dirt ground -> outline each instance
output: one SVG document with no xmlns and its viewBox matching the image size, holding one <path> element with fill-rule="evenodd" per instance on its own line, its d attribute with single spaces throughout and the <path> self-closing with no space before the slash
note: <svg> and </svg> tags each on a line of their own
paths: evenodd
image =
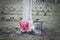
<svg viewBox="0 0 60 40">
<path fill-rule="evenodd" d="M 60 29 L 57 29 L 53 31 L 49 30 L 47 32 L 47 29 L 44 30 L 43 35 L 39 35 L 31 34 L 24 33 L 26 34 L 18 34 L 14 33 L 14 31 L 10 29 L 11 33 L 10 34 L 8 33 L 1 33 L 0 31 L 0 40 L 60 40 L 60 30 L 59 32 Z M 54 33 L 54 31 L 55 31 L 55 32 Z"/>
</svg>

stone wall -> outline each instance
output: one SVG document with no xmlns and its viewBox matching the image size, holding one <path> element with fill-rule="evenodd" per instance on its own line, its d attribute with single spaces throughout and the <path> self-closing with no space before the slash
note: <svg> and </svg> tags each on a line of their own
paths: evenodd
<svg viewBox="0 0 60 40">
<path fill-rule="evenodd" d="M 60 21 L 60 17 L 59 19 L 60 15 L 60 3 L 54 3 L 45 1 L 45 2 L 40 1 L 38 4 L 35 2 L 33 2 L 32 11 L 33 11 L 32 14 L 33 20 L 36 21 L 36 19 L 40 19 L 38 20 L 43 21 L 43 27 L 46 27 L 50 28 L 55 27 L 59 27 L 60 25 L 59 26 Z M 0 0 L 0 27 L 19 27 L 19 24 L 18 23 L 21 17 L 22 13 L 22 0 Z"/>
</svg>

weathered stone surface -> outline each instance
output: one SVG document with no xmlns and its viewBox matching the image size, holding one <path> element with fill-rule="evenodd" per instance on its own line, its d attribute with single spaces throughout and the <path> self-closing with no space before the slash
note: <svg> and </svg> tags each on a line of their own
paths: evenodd
<svg viewBox="0 0 60 40">
<path fill-rule="evenodd" d="M 36 5 L 36 2 L 33 3 L 33 5 L 32 5 L 32 10 L 34 11 L 32 13 L 34 14 L 32 15 L 34 21 L 36 21 L 37 17 L 40 21 L 43 21 L 43 25 L 42 25 L 44 28 L 57 28 L 60 27 L 60 3 L 59 2 L 60 0 L 58 0 L 58 2 L 55 3 L 55 2 L 50 2 L 54 0 L 46 0 L 46 2 L 43 3 L 42 1 L 40 2 L 40 0 L 39 0 L 40 4 L 38 4 Z M 19 26 L 18 22 L 20 20 L 20 17 L 23 17 L 21 16 L 22 15 L 22 0 L 0 0 L 0 27 L 5 26 L 6 25 L 7 27 L 12 27 L 13 28 L 13 27 L 16 27 Z M 49 40 L 49 38 L 46 39 L 46 37 L 43 36 L 43 37 L 42 36 L 30 35 L 29 34 L 24 34 L 24 35 L 17 35 L 17 36 L 14 34 L 15 33 L 15 31 L 11 31 L 11 35 L 10 36 L 11 38 L 8 39 L 9 36 L 9 34 L 8 37 L 6 35 L 0 35 L 0 40 L 5 40 L 6 39 L 6 40 L 9 40 L 12 39 L 12 40 L 15 40 L 16 37 L 16 40 Z M 56 35 L 54 37 L 52 37 L 52 39 L 50 39 L 50 40 L 53 40 L 53 38 L 54 38 L 54 40 L 60 40 L 59 38 L 60 38 L 60 31 L 59 30 L 55 30 L 54 33 L 51 34 L 51 31 L 48 30 L 48 31 L 46 30 L 44 31 L 44 30 L 42 30 L 43 34 L 49 37 L 50 36 L 53 35 L 55 33 Z M 7 32 L 8 30 L 7 28 L 3 28 L 2 32 Z M 36 7 L 38 9 L 38 11 L 39 12 L 38 15 L 36 15 L 36 11 L 35 10 Z M 16 32 L 17 34 L 20 34 L 19 30 L 16 30 Z M 45 16 L 44 16 L 44 12 L 46 12 Z M 10 17 L 15 17 L 10 19 Z M 3 19 L 2 17 L 4 17 Z M 13 21 L 11 21 L 12 19 Z M 4 20 L 4 19 L 6 19 Z M 12 34 L 12 33 L 14 33 Z M 59 34 L 57 35 L 57 34 Z M 38 2 L 37 2 L 38 3 Z M 47 2 L 47 3 L 46 2 Z M 45 4 L 44 3 L 45 3 Z M 14 20 L 13 19 L 14 19 Z M 58 31 L 59 31 L 59 32 Z M 1 33 L 1 32 L 0 32 Z M 12 36 L 12 37 L 11 36 Z M 7 38 L 6 38 L 7 37 Z M 55 38 L 54 38 L 55 37 Z"/>
</svg>

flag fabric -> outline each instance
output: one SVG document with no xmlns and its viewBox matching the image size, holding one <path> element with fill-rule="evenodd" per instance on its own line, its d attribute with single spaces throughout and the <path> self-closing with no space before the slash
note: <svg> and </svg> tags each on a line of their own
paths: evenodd
<svg viewBox="0 0 60 40">
<path fill-rule="evenodd" d="M 24 21 L 20 21 L 19 24 L 21 29 L 24 30 L 28 30 L 29 24 L 28 22 Z"/>
</svg>

